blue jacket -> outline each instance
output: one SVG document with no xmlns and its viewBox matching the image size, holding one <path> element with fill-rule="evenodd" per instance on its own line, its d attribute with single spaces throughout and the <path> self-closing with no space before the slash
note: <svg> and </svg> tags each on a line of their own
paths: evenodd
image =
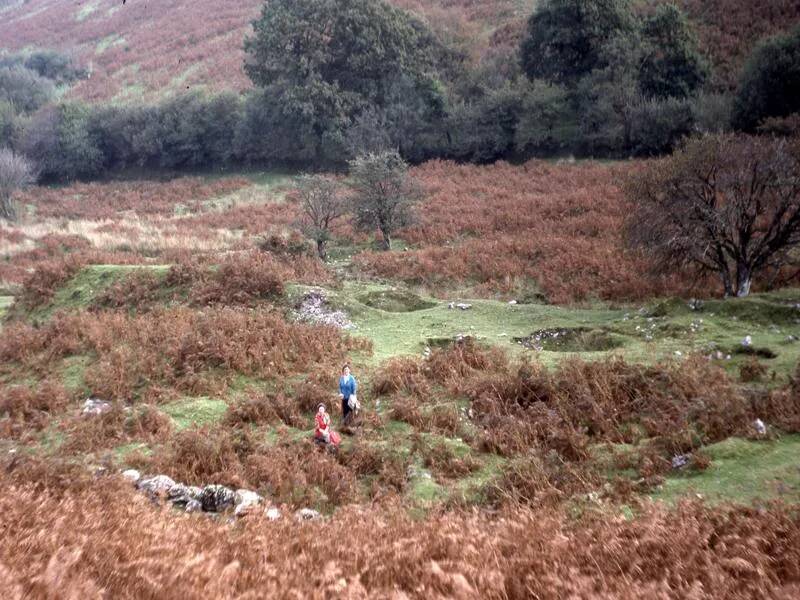
<svg viewBox="0 0 800 600">
<path fill-rule="evenodd" d="M 340 377 L 339 384 L 340 393 L 345 399 L 349 399 L 351 395 L 356 393 L 357 389 L 357 383 L 354 377 L 351 375 L 346 377 L 344 376 Z"/>
</svg>

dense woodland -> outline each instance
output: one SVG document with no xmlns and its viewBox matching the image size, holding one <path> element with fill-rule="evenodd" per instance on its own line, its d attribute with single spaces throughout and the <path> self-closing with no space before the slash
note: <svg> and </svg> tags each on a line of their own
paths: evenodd
<svg viewBox="0 0 800 600">
<path fill-rule="evenodd" d="M 791 6 L 769 6 L 762 15 L 712 6 L 631 3 L 627 0 L 581 3 L 557 0 L 541 3 L 521 27 L 516 19 L 449 10 L 449 28 L 443 12 L 425 15 L 381 3 L 320 0 L 299 6 L 278 2 L 266 5 L 243 44 L 243 70 L 253 87 L 246 91 L 174 90 L 155 103 L 151 95 L 89 106 L 81 99 L 97 71 L 79 54 L 52 51 L 5 55 L 0 62 L 0 142 L 32 158 L 44 180 L 84 179 L 137 168 L 171 170 L 278 164 L 317 168 L 340 167 L 361 152 L 396 148 L 406 160 L 417 163 L 436 158 L 478 163 L 566 155 L 601 157 L 654 156 L 672 151 L 683 137 L 697 133 L 786 127 L 769 119 L 784 118 L 797 110 L 797 30 L 767 41 L 756 24 L 789 25 L 796 16 Z M 489 44 L 466 37 L 480 18 L 496 27 Z M 342 31 L 308 62 L 297 59 L 322 43 L 322 31 Z M 746 59 L 726 41 L 739 35 L 752 39 Z M 356 40 L 382 40 L 378 47 L 358 46 Z M 494 39 L 510 27 L 509 38 Z M 24 40 L 24 29 L 14 34 Z"/>
</svg>

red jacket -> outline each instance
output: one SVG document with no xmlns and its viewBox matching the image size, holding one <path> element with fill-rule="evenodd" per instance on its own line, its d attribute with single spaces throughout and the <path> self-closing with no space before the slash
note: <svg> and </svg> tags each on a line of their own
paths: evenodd
<svg viewBox="0 0 800 600">
<path fill-rule="evenodd" d="M 316 425 L 315 435 L 317 438 L 321 438 L 328 434 L 330 430 L 329 428 L 330 422 L 330 416 L 326 413 L 323 414 L 317 413 L 315 417 L 315 421 Z"/>
</svg>

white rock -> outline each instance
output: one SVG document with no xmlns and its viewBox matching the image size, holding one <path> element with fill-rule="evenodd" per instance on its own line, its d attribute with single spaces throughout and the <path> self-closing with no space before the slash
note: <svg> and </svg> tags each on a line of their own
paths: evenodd
<svg viewBox="0 0 800 600">
<path fill-rule="evenodd" d="M 242 516 L 260 504 L 263 499 L 259 494 L 249 490 L 241 489 L 236 491 L 234 499 L 235 508 L 233 513 L 237 516 Z"/>
<path fill-rule="evenodd" d="M 103 414 L 111 409 L 111 404 L 105 401 L 93 398 L 88 398 L 85 402 L 83 407 L 82 414 L 84 416 L 97 416 Z"/>
<path fill-rule="evenodd" d="M 192 499 L 186 503 L 185 512 L 190 513 L 198 512 L 202 511 L 202 504 L 197 500 Z"/>
<path fill-rule="evenodd" d="M 160 495 L 168 493 L 171 488 L 175 486 L 175 481 L 169 477 L 164 475 L 159 475 L 153 477 L 139 480 L 137 484 L 137 488 L 152 495 Z"/>
<path fill-rule="evenodd" d="M 748 334 L 742 341 L 742 346 L 744 347 L 748 347 L 752 346 L 752 337 Z"/>
<path fill-rule="evenodd" d="M 681 351 L 675 351 L 675 356 L 677 357 L 681 357 L 683 355 Z"/>
<path fill-rule="evenodd" d="M 141 478 L 140 472 L 134 469 L 129 469 L 121 473 L 125 479 L 129 481 L 135 485 Z"/>
<path fill-rule="evenodd" d="M 452 310 L 453 309 L 455 308 L 455 304 L 454 302 L 450 302 L 448 305 L 448 309 Z"/>
<path fill-rule="evenodd" d="M 766 435 L 767 431 L 766 426 L 762 420 L 757 418 L 754 422 L 753 425 L 758 435 Z"/>
<path fill-rule="evenodd" d="M 518 304 L 519 303 L 515 300 L 512 300 L 508 302 L 509 305 L 514 306 Z"/>
<path fill-rule="evenodd" d="M 276 521 L 281 518 L 281 514 L 280 510 L 276 507 L 270 507 L 264 511 L 265 516 L 268 520 L 272 521 Z"/>
<path fill-rule="evenodd" d="M 315 510 L 307 508 L 299 509 L 295 514 L 296 520 L 301 521 L 316 520 L 322 518 L 322 514 Z"/>
<path fill-rule="evenodd" d="M 470 304 L 464 303 L 460 303 L 456 305 L 457 308 L 461 310 L 468 310 L 472 308 L 472 305 Z"/>
</svg>

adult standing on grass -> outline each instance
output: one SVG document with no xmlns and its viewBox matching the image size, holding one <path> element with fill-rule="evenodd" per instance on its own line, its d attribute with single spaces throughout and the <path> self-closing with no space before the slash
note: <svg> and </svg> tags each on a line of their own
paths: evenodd
<svg viewBox="0 0 800 600">
<path fill-rule="evenodd" d="M 342 398 L 342 409 L 343 423 L 347 426 L 349 423 L 351 413 L 357 410 L 357 400 L 356 396 L 357 388 L 357 384 L 356 380 L 352 374 L 349 365 L 345 364 L 342 369 L 342 374 L 339 381 L 339 387 Z"/>
</svg>

